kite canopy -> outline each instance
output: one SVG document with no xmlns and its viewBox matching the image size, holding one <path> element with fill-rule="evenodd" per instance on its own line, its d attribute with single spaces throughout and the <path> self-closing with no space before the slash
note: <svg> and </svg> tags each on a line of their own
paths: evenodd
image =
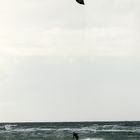
<svg viewBox="0 0 140 140">
<path fill-rule="evenodd" d="M 76 0 L 79 4 L 83 4 L 84 6 L 84 3 L 85 5 L 84 0 Z"/>
</svg>

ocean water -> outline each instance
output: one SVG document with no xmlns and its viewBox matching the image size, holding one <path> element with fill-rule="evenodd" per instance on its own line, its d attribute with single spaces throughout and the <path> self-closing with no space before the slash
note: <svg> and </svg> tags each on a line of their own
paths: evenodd
<svg viewBox="0 0 140 140">
<path fill-rule="evenodd" d="M 140 122 L 66 122 L 60 123 L 56 122 L 58 123 L 1 123 L 0 126 L 0 140 L 71 140 L 73 139 L 72 134 L 73 132 L 77 132 L 80 140 L 140 140 Z"/>
</svg>

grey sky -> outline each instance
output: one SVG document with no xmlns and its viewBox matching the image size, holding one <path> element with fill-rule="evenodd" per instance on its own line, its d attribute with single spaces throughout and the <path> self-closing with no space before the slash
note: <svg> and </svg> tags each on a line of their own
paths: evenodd
<svg viewBox="0 0 140 140">
<path fill-rule="evenodd" d="M 100 0 L 96 1 L 90 0 L 85 0 L 86 6 L 78 5 L 74 0 L 61 0 L 57 1 L 47 0 L 0 0 L 0 110 L 1 112 L 0 121 L 90 121 L 113 120 L 139 120 L 140 114 L 138 109 L 140 93 L 139 85 L 140 81 L 140 38 L 140 9 L 139 11 L 140 4 L 139 0 Z"/>
</svg>

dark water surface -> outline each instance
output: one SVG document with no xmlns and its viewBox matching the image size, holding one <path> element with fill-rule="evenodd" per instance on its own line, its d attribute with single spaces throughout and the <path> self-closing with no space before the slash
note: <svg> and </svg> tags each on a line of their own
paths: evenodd
<svg viewBox="0 0 140 140">
<path fill-rule="evenodd" d="M 79 134 L 80 140 L 140 140 L 140 122 L 67 122 L 65 123 L 1 123 L 0 126 L 0 140 L 71 140 L 73 139 L 72 134 L 73 130 Z"/>
</svg>

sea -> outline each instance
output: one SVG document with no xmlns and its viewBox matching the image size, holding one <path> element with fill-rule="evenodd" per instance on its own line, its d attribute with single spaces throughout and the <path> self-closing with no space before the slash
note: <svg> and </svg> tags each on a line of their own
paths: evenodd
<svg viewBox="0 0 140 140">
<path fill-rule="evenodd" d="M 45 123 L 41 122 L 43 123 L 1 123 L 0 126 L 0 140 L 72 140 L 73 138 L 73 132 L 77 132 L 79 136 L 79 140 L 140 140 L 140 122 L 53 122 Z"/>
</svg>

